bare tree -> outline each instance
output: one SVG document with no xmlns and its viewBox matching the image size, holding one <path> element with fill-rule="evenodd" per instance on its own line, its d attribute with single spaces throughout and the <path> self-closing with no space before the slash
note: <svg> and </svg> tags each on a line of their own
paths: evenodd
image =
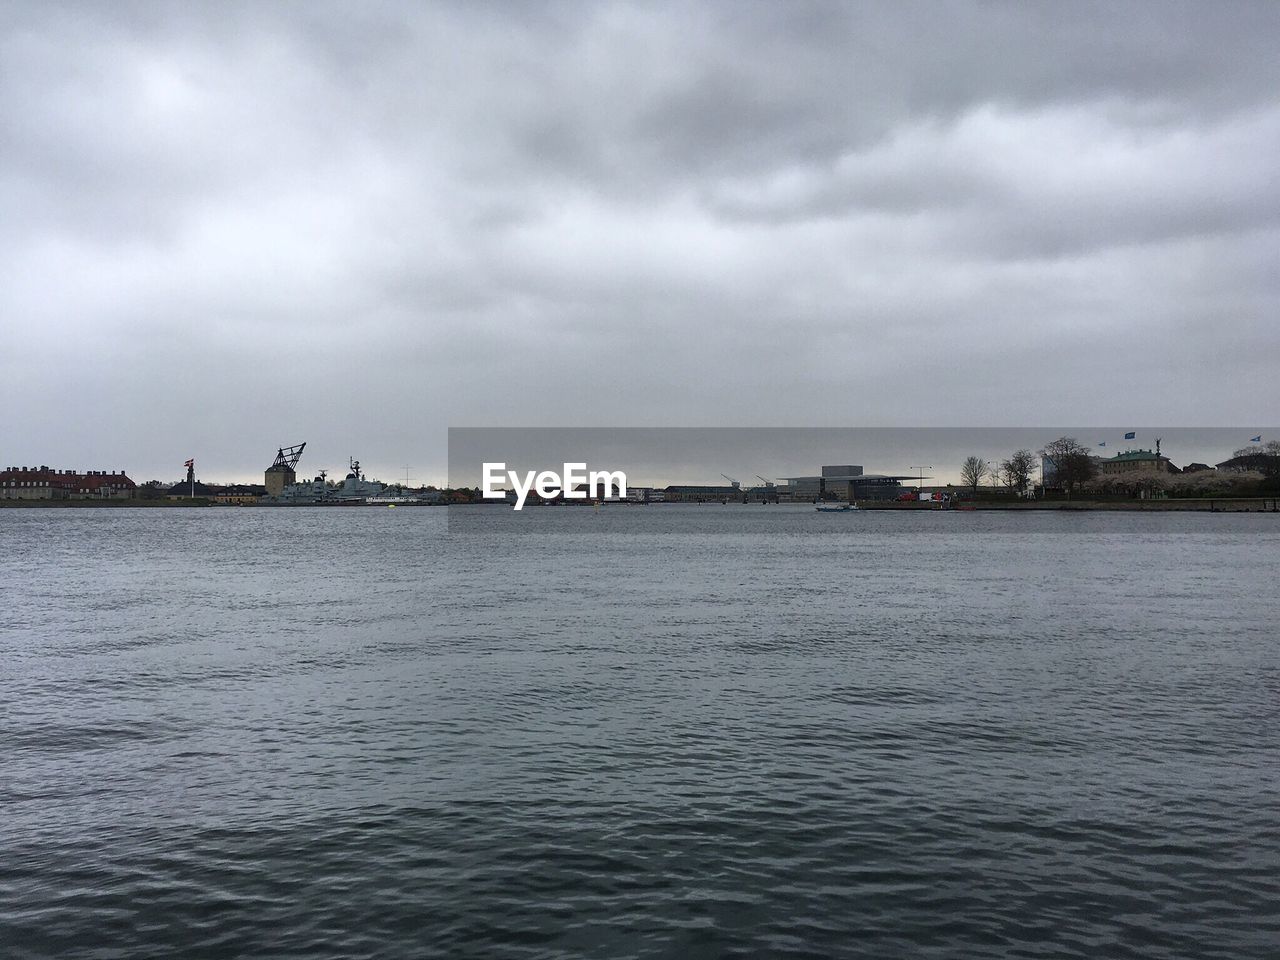
<svg viewBox="0 0 1280 960">
<path fill-rule="evenodd" d="M 990 472 L 988 463 L 978 456 L 969 456 L 962 464 L 960 476 L 963 483 L 975 493 L 982 481 Z"/>
<path fill-rule="evenodd" d="M 1030 450 L 1020 449 L 1000 464 L 999 473 L 1006 486 L 1021 496 L 1025 496 L 1030 485 L 1031 477 L 1036 465 L 1036 457 Z"/>
<path fill-rule="evenodd" d="M 1238 449 L 1233 454 L 1234 457 L 1260 456 L 1280 456 L 1280 441 L 1276 440 L 1271 440 L 1263 444 L 1261 443 Z"/>
<path fill-rule="evenodd" d="M 1238 462 L 1236 467 L 1263 473 L 1266 477 L 1275 477 L 1280 476 L 1280 441 L 1272 440 L 1262 444 L 1257 444 L 1236 450 L 1231 460 Z"/>
<path fill-rule="evenodd" d="M 1081 444 L 1073 437 L 1061 437 L 1046 445 L 1041 451 L 1047 466 L 1045 481 L 1046 486 L 1053 484 L 1059 486 L 1065 490 L 1069 499 L 1076 487 L 1092 478 L 1096 471 L 1091 455 L 1091 449 Z"/>
</svg>

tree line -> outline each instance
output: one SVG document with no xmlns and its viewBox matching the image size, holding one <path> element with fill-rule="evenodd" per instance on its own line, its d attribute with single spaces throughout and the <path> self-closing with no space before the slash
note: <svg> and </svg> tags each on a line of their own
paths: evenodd
<svg viewBox="0 0 1280 960">
<path fill-rule="evenodd" d="M 970 487 L 975 493 L 984 480 L 989 478 L 1020 496 L 1026 496 L 1029 491 L 1037 465 L 1037 456 L 1028 449 L 1020 449 L 1001 462 L 989 462 L 980 457 L 970 456 L 963 463 L 961 469 L 961 479 L 963 484 Z"/>
<path fill-rule="evenodd" d="M 968 456 L 961 466 L 961 481 L 975 492 L 988 477 L 1018 496 L 1028 496 L 1037 467 L 1041 461 L 1052 470 L 1054 484 L 1063 487 L 1069 496 L 1080 486 L 1094 477 L 1096 469 L 1091 450 L 1072 437 L 1061 437 L 1048 444 L 1037 453 L 1025 448 L 1017 450 L 1006 459 L 998 462 L 989 462 L 978 456 Z"/>
<path fill-rule="evenodd" d="M 1237 470 L 1230 474 L 1209 471 L 1191 474 L 1140 471 L 1112 476 L 1100 476 L 1091 448 L 1080 443 L 1076 438 L 1063 436 L 1045 445 L 1038 453 L 1044 465 L 1043 485 L 1062 488 L 1069 497 L 1079 490 L 1095 493 L 1150 493 L 1159 491 L 1195 495 L 1234 491 L 1257 486 L 1258 482 L 1280 480 L 1280 441 L 1274 440 L 1238 449 L 1232 456 Z M 966 458 L 961 467 L 961 481 L 975 492 L 987 478 L 1020 496 L 1029 494 L 1038 456 L 1029 449 L 1020 449 L 998 464 L 974 455 Z"/>
</svg>

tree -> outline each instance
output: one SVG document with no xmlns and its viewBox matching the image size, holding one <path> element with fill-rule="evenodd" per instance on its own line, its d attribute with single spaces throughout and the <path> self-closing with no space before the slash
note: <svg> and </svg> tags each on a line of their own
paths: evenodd
<svg viewBox="0 0 1280 960">
<path fill-rule="evenodd" d="M 1258 444 L 1236 450 L 1231 459 L 1237 462 L 1237 467 L 1260 472 L 1267 477 L 1280 477 L 1280 441 L 1272 440 L 1264 444 Z"/>
<path fill-rule="evenodd" d="M 1045 486 L 1056 485 L 1065 490 L 1069 499 L 1076 487 L 1092 478 L 1096 472 L 1091 453 L 1091 449 L 1081 444 L 1073 437 L 1061 437 L 1048 444 L 1040 451 L 1046 462 L 1046 474 L 1044 480 Z"/>
<path fill-rule="evenodd" d="M 1252 456 L 1280 456 L 1280 440 L 1272 440 L 1262 444 L 1257 444 L 1235 450 L 1233 457 Z"/>
<path fill-rule="evenodd" d="M 1178 486 L 1181 492 L 1194 495 L 1219 494 L 1230 489 L 1237 477 L 1225 473 L 1221 473 L 1215 470 L 1209 470 L 1186 476 L 1181 477 Z"/>
<path fill-rule="evenodd" d="M 969 456 L 962 464 L 960 476 L 963 484 L 970 487 L 975 494 L 983 479 L 989 474 L 989 467 L 986 461 L 976 456 Z"/>
<path fill-rule="evenodd" d="M 1166 473 L 1157 473 L 1145 471 L 1136 471 L 1130 474 L 1123 475 L 1126 492 L 1135 497 L 1151 497 L 1159 493 L 1167 493 L 1174 485 L 1173 477 Z"/>
<path fill-rule="evenodd" d="M 999 473 L 1006 486 L 1021 496 L 1025 496 L 1030 485 L 1031 477 L 1036 465 L 1036 457 L 1030 450 L 1020 449 L 1000 464 Z"/>
<path fill-rule="evenodd" d="M 1115 494 L 1128 492 L 1120 482 L 1118 475 L 1098 475 L 1081 484 L 1079 489 L 1090 494 Z"/>
</svg>

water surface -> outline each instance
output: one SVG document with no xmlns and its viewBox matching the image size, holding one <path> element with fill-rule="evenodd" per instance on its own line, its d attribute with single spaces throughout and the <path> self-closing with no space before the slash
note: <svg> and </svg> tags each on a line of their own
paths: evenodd
<svg viewBox="0 0 1280 960">
<path fill-rule="evenodd" d="M 617 957 L 1265 957 L 1280 951 L 1280 821 L 1276 797 L 1280 700 L 1277 581 L 1280 521 L 1275 515 L 898 513 L 816 514 L 811 508 L 662 506 L 649 508 L 492 510 L 445 520 L 446 509 L 0 510 L 0 945 L 12 956 Z"/>
</svg>

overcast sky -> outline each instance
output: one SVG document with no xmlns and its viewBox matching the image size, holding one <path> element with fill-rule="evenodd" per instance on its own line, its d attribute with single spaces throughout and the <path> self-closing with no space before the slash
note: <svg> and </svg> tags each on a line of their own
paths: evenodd
<svg viewBox="0 0 1280 960">
<path fill-rule="evenodd" d="M 128 470 L 137 479 L 177 477 L 193 455 L 203 479 L 260 478 L 278 445 L 308 441 L 302 473 L 360 458 L 372 475 L 443 479 L 446 425 L 1006 425 L 1156 422 L 1197 426 L 1273 422 L 1280 397 L 1280 180 L 1280 3 L 735 3 L 7 4 L 0 6 L 0 463 Z"/>
</svg>

